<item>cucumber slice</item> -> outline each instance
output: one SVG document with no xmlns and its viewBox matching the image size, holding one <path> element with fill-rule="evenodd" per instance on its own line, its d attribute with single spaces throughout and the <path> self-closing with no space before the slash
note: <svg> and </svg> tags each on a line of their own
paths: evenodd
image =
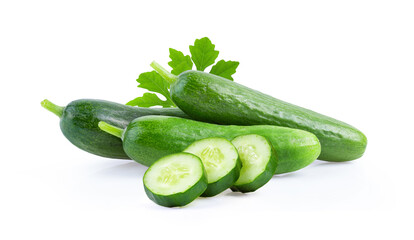
<svg viewBox="0 0 414 240">
<path fill-rule="evenodd" d="M 163 157 L 150 166 L 144 175 L 143 181 L 146 194 L 151 200 L 160 205 L 168 207 L 184 206 L 191 202 L 202 194 L 207 189 L 207 179 L 204 167 L 200 159 L 195 155 L 187 153 L 178 153 Z"/>
<path fill-rule="evenodd" d="M 277 165 L 277 156 L 270 142 L 265 137 L 253 134 L 236 137 L 232 141 L 233 145 L 237 148 L 242 164 L 239 178 L 231 188 L 233 191 L 248 192 L 252 192 L 258 189 L 267 183 L 275 173 Z"/>
<path fill-rule="evenodd" d="M 241 165 L 236 148 L 235 148 L 231 142 L 224 138 L 216 138 L 207 138 L 200 140 L 194 142 L 183 151 L 186 152 L 191 153 L 199 157 L 202 161 L 206 170 L 208 182 L 208 186 L 206 190 L 201 196 L 210 197 L 218 194 L 231 187 L 236 182 L 239 177 Z"/>
</svg>

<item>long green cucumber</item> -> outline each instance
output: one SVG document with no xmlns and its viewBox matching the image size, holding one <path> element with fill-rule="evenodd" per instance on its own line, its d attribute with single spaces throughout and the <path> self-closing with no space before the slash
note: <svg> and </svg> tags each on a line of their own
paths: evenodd
<svg viewBox="0 0 414 240">
<path fill-rule="evenodd" d="M 79 148 L 90 153 L 104 157 L 113 158 L 126 159 L 130 158 L 125 153 L 122 147 L 122 141 L 118 138 L 100 130 L 98 126 L 99 121 L 105 121 L 116 126 L 124 128 L 135 118 L 148 115 L 167 115 L 187 118 L 189 117 L 177 108 L 139 108 L 102 100 L 88 99 L 81 99 L 70 102 L 66 107 L 58 106 L 47 100 L 42 101 L 41 105 L 48 110 L 56 114 L 60 119 L 60 128 L 65 137 L 73 144 Z"/>
<path fill-rule="evenodd" d="M 307 166 L 315 160 L 320 154 L 320 145 L 318 139 L 314 134 L 301 130 L 275 126 L 258 125 L 253 126 L 217 125 L 187 119 L 165 116 L 146 116 L 135 119 L 131 122 L 126 129 L 119 128 L 103 122 L 98 123 L 101 129 L 122 139 L 125 152 L 132 159 L 144 165 L 149 166 L 158 159 L 169 154 L 180 152 L 187 148 L 190 144 L 198 140 L 210 137 L 221 137 L 225 138 L 229 141 L 240 135 L 254 134 L 262 135 L 270 141 L 278 155 L 279 159 L 278 165 L 276 173 L 283 173 L 295 171 Z"/>
<path fill-rule="evenodd" d="M 300 129 L 311 132 L 317 136 L 322 146 L 322 151 L 318 159 L 330 161 L 347 161 L 356 159 L 362 156 L 366 148 L 367 143 L 367 139 L 365 135 L 353 126 L 332 118 L 298 106 L 285 102 L 221 77 L 208 73 L 192 70 L 181 73 L 178 77 L 171 74 L 156 63 L 154 62 L 150 65 L 167 80 L 172 83 L 170 91 L 172 99 L 176 105 L 193 119 L 221 124 L 248 125 L 274 125 Z"/>
</svg>

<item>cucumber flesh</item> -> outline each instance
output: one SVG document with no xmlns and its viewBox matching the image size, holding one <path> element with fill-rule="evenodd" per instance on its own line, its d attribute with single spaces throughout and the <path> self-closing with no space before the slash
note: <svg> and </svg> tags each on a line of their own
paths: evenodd
<svg viewBox="0 0 414 240">
<path fill-rule="evenodd" d="M 145 191 L 150 199 L 156 203 L 163 206 L 169 207 L 184 206 L 191 202 L 202 194 L 207 187 L 207 179 L 203 165 L 201 161 L 197 156 L 187 153 L 178 153 L 163 157 L 150 166 L 144 175 L 143 179 Z"/>
<path fill-rule="evenodd" d="M 186 148 L 184 152 L 192 153 L 200 158 L 204 165 L 207 174 L 208 186 L 206 190 L 202 195 L 203 196 L 208 197 L 216 195 L 222 192 L 233 185 L 239 177 L 241 164 L 236 149 L 231 142 L 224 138 L 217 138 L 213 137 L 196 141 Z"/>
<path fill-rule="evenodd" d="M 277 158 L 273 148 L 269 141 L 264 136 L 253 134 L 236 137 L 236 138 L 232 140 L 233 145 L 237 148 L 242 164 L 242 166 L 239 179 L 237 180 L 232 188 L 233 191 L 248 192 L 254 191 L 266 184 L 272 177 L 276 170 L 277 164 Z"/>
</svg>

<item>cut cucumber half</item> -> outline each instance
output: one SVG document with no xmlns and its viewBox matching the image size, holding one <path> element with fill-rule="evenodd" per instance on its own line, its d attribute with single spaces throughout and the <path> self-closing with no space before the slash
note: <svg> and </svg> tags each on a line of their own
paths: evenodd
<svg viewBox="0 0 414 240">
<path fill-rule="evenodd" d="M 200 159 L 195 155 L 187 153 L 178 153 L 163 157 L 152 164 L 145 173 L 143 179 L 145 191 L 148 197 L 157 204 L 168 207 L 185 206 L 201 195 L 207 189 L 207 179 L 204 167 Z"/>
<path fill-rule="evenodd" d="M 242 165 L 239 178 L 231 188 L 233 191 L 248 192 L 252 192 L 258 189 L 267 183 L 275 173 L 277 165 L 277 156 L 270 142 L 265 137 L 254 134 L 244 135 L 236 137 L 232 141 L 233 145 L 237 148 L 240 159 L 241 159 Z"/>
<path fill-rule="evenodd" d="M 224 138 L 207 138 L 196 141 L 186 148 L 184 152 L 192 153 L 200 158 L 204 165 L 207 174 L 208 186 L 206 190 L 201 196 L 210 197 L 218 194 L 231 187 L 236 182 L 239 177 L 241 165 L 238 155 L 237 150 L 231 142 Z"/>
</svg>

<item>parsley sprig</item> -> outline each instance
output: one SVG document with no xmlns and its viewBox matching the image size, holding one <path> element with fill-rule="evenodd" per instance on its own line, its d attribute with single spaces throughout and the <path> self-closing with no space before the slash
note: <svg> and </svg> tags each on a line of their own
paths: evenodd
<svg viewBox="0 0 414 240">
<path fill-rule="evenodd" d="M 182 52 L 171 48 L 169 50 L 170 55 L 169 56 L 171 60 L 168 64 L 172 69 L 171 74 L 176 75 L 188 70 L 192 70 L 194 64 L 197 71 L 203 71 L 209 66 L 213 65 L 210 71 L 211 74 L 214 74 L 233 81 L 232 75 L 236 72 L 239 62 L 235 61 L 230 61 L 220 60 L 214 65 L 219 54 L 219 51 L 215 50 L 215 45 L 211 42 L 209 38 L 205 37 L 200 39 L 195 40 L 194 45 L 188 47 L 191 55 L 186 55 Z M 145 72 L 139 75 L 137 82 L 139 83 L 138 87 L 150 91 L 128 102 L 127 105 L 145 107 L 160 106 L 164 108 L 171 107 L 176 107 L 170 96 L 170 82 L 164 79 L 160 74 L 155 71 Z M 155 93 L 161 94 L 167 100 L 161 100 Z"/>
</svg>

